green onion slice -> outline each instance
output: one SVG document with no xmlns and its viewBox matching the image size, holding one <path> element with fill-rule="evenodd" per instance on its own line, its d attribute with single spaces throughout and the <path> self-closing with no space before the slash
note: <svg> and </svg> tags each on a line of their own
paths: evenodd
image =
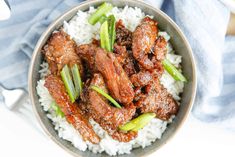
<svg viewBox="0 0 235 157">
<path fill-rule="evenodd" d="M 115 105 L 114 106 L 118 107 L 116 108 L 121 108 L 121 106 L 117 103 L 119 102 L 117 102 L 109 95 L 101 89 L 99 87 L 95 86 L 91 86 L 91 88 L 106 98 L 111 102 Z"/>
<path fill-rule="evenodd" d="M 119 127 L 119 129 L 125 131 L 129 131 L 136 127 L 136 124 L 133 122 L 131 121 L 127 123 L 122 126 Z M 133 120 L 134 120 L 134 119 L 133 118 Z"/>
<path fill-rule="evenodd" d="M 116 20 L 114 16 L 115 15 L 110 15 L 108 18 L 108 24 L 109 32 L 110 46 L 110 50 L 113 51 L 113 48 L 116 36 L 115 27 Z"/>
<path fill-rule="evenodd" d="M 101 18 L 102 24 L 100 29 L 100 33 L 101 47 L 103 48 L 110 52 L 111 51 L 113 51 L 113 48 L 116 36 L 115 27 L 116 20 L 114 16 L 115 15 L 111 15 L 108 17 L 106 17 L 106 21 L 103 22 L 103 20 L 105 20 L 105 18 L 104 16 L 104 19 L 102 19 Z"/>
<path fill-rule="evenodd" d="M 104 24 L 102 23 L 105 22 L 107 20 L 107 16 L 103 15 L 104 16 L 101 16 L 99 20 L 100 24 Z"/>
<path fill-rule="evenodd" d="M 149 123 L 156 115 L 155 113 L 145 113 L 141 115 L 127 123 L 122 126 L 119 127 L 120 130 L 127 131 L 137 131 L 141 129 Z"/>
<path fill-rule="evenodd" d="M 62 70 L 61 72 L 61 76 L 64 83 L 67 91 L 69 95 L 70 99 L 72 103 L 75 101 L 77 93 L 76 95 L 76 93 L 73 83 L 72 79 L 70 75 L 70 71 L 67 65 L 65 65 Z"/>
<path fill-rule="evenodd" d="M 71 73 L 70 70 L 67 65 L 64 66 L 61 72 L 61 76 L 65 86 L 67 92 L 69 96 L 72 103 L 77 99 L 79 95 L 82 91 L 82 82 L 79 71 L 77 64 L 74 64 L 71 69 Z M 72 72 L 72 77 L 71 75 Z"/>
<path fill-rule="evenodd" d="M 55 111 L 56 115 L 62 117 L 63 118 L 64 117 L 64 113 L 62 112 L 60 108 L 56 103 L 57 102 L 53 101 L 50 106 L 51 106 L 51 108 Z"/>
<path fill-rule="evenodd" d="M 101 17 L 111 10 L 113 7 L 111 4 L 107 3 L 103 3 L 96 11 L 96 12 L 89 17 L 88 22 L 92 25 L 94 25 L 99 21 L 100 17 Z"/>
<path fill-rule="evenodd" d="M 71 69 L 72 74 L 74 82 L 76 95 L 75 97 L 77 98 L 82 91 L 82 82 L 79 71 L 77 64 L 74 64 L 72 68 Z"/>
<path fill-rule="evenodd" d="M 111 45 L 109 37 L 108 23 L 106 20 L 101 26 L 100 30 L 100 34 L 101 46 L 102 48 L 108 50 L 106 51 L 111 51 Z"/>
<path fill-rule="evenodd" d="M 168 61 L 170 60 L 164 59 L 162 62 L 165 70 L 176 80 L 179 81 L 187 82 L 187 80 L 179 70 L 173 65 Z"/>
</svg>

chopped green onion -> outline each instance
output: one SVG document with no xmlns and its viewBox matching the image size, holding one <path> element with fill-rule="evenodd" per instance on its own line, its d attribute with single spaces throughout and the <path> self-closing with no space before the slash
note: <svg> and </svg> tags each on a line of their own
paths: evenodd
<svg viewBox="0 0 235 157">
<path fill-rule="evenodd" d="M 156 115 L 155 113 L 146 113 L 144 114 L 143 114 L 136 118 L 137 120 L 138 118 L 137 122 L 138 120 L 138 125 L 136 125 L 136 127 L 131 130 L 133 131 L 137 131 L 141 129 L 149 123 Z"/>
<path fill-rule="evenodd" d="M 121 108 L 121 106 L 117 103 L 119 102 L 117 102 L 109 95 L 101 89 L 99 87 L 95 86 L 91 86 L 91 88 L 106 98 L 111 102 L 115 105 L 114 106 L 118 107 L 116 108 Z"/>
<path fill-rule="evenodd" d="M 62 117 L 63 118 L 64 117 L 64 113 L 62 112 L 60 108 L 56 103 L 57 102 L 53 101 L 50 106 L 51 106 L 51 108 L 55 111 L 56 115 Z"/>
<path fill-rule="evenodd" d="M 111 4 L 107 3 L 103 3 L 96 11 L 94 14 L 92 14 L 88 20 L 88 22 L 92 25 L 96 24 L 99 20 L 100 18 L 101 17 L 111 10 L 113 7 Z"/>
<path fill-rule="evenodd" d="M 110 52 L 111 50 L 112 52 L 116 36 L 115 27 L 115 23 L 116 21 L 114 15 L 110 15 L 108 18 L 106 17 L 107 20 L 103 22 L 100 29 L 100 33 L 101 47 L 105 49 Z"/>
<path fill-rule="evenodd" d="M 187 82 L 187 80 L 179 70 L 173 65 L 168 61 L 170 60 L 164 59 L 162 62 L 164 67 L 166 70 L 175 80 Z"/>
<path fill-rule="evenodd" d="M 128 131 L 136 127 L 136 124 L 133 122 L 131 121 L 127 123 L 122 126 L 119 127 L 119 129 L 124 131 Z"/>
<path fill-rule="evenodd" d="M 73 82 L 70 75 L 70 71 L 67 65 L 65 65 L 62 70 L 61 72 L 61 76 L 64 83 L 67 91 L 69 95 L 70 99 L 72 103 L 75 101 L 76 97 L 76 92 L 74 87 Z"/>
<path fill-rule="evenodd" d="M 77 64 L 75 64 L 71 69 L 72 74 L 75 87 L 75 91 L 76 93 L 75 97 L 77 98 L 82 91 L 82 82 L 78 68 Z"/>
<path fill-rule="evenodd" d="M 137 131 L 141 129 L 149 123 L 156 115 L 155 113 L 145 113 L 141 115 L 127 123 L 122 126 L 121 126 L 118 128 L 124 131 Z"/>
<path fill-rule="evenodd" d="M 82 91 L 82 82 L 79 71 L 77 64 L 74 64 L 72 68 L 71 67 L 71 72 L 70 73 L 70 70 L 67 65 L 64 66 L 61 72 L 61 76 L 63 81 L 68 94 L 72 103 L 77 99 L 79 95 Z M 71 78 L 71 73 L 72 72 L 72 76 Z M 72 79 L 73 77 L 73 81 Z"/>
<path fill-rule="evenodd" d="M 100 24 L 104 24 L 102 23 L 105 22 L 107 20 L 107 16 L 103 15 L 104 16 L 101 16 L 99 20 Z"/>
<path fill-rule="evenodd" d="M 109 32 L 110 46 L 110 50 L 113 51 L 113 48 L 116 36 L 115 27 L 116 20 L 114 16 L 115 15 L 110 15 L 108 18 L 108 22 Z"/>
<path fill-rule="evenodd" d="M 101 46 L 102 48 L 108 50 L 106 51 L 111 51 L 111 45 L 109 37 L 108 24 L 108 23 L 106 20 L 101 26 L 100 30 L 100 34 Z"/>
</svg>

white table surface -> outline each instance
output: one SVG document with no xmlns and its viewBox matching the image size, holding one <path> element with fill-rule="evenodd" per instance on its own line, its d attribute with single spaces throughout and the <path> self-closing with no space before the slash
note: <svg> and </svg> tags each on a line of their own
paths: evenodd
<svg viewBox="0 0 235 157">
<path fill-rule="evenodd" d="M 235 134 L 224 130 L 220 130 L 200 122 L 194 119 L 191 115 L 185 124 L 172 140 L 165 146 L 158 151 L 151 155 L 150 157 L 156 157 L 154 156 L 163 157 L 208 157 L 235 157 Z M 20 117 L 15 113 L 6 109 L 1 103 L 0 105 L 0 157 L 42 157 L 70 157 L 72 156 L 63 150 L 52 141 L 41 133 L 40 129 L 36 129 L 32 125 L 28 123 Z M 30 120 L 34 120 L 35 116 Z"/>
</svg>

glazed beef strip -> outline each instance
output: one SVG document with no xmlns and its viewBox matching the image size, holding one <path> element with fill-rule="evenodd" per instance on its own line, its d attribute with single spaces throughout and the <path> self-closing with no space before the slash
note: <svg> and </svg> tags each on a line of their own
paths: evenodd
<svg viewBox="0 0 235 157">
<path fill-rule="evenodd" d="M 148 55 L 153 47 L 157 36 L 158 30 L 157 26 L 157 22 L 152 19 L 149 17 L 145 17 L 137 27 L 135 31 L 133 32 L 132 47 L 133 55 L 134 57 L 142 67 L 149 70 L 150 69 L 154 69 L 154 64 L 150 59 Z"/>
<path fill-rule="evenodd" d="M 85 95 L 87 104 L 88 114 L 98 123 L 99 123 L 102 128 L 107 131 L 107 133 L 115 139 L 122 142 L 127 142 L 131 140 L 136 137 L 137 133 L 129 132 L 125 133 L 118 131 L 118 126 L 122 125 L 131 120 L 136 111 L 135 107 L 132 103 L 127 107 L 122 107 L 121 109 L 114 107 L 109 104 L 107 99 L 95 91 L 89 88 L 88 89 Z M 98 87 L 107 93 L 108 93 L 104 80 L 101 74 L 97 73 L 98 74 L 94 74 L 90 84 L 90 86 L 94 86 L 93 85 Z"/>
<path fill-rule="evenodd" d="M 155 44 L 153 51 L 154 56 L 151 61 L 153 62 L 155 69 L 154 67 L 153 73 L 157 75 L 160 78 L 164 71 L 164 69 L 162 63 L 162 62 L 165 58 L 165 56 L 167 52 L 167 41 L 161 36 L 159 36 L 156 41 Z"/>
<path fill-rule="evenodd" d="M 114 46 L 114 50 L 113 51 L 115 56 L 120 64 L 123 65 L 124 64 L 126 59 L 127 59 L 129 54 L 128 53 L 125 46 L 121 46 L 115 43 Z"/>
<path fill-rule="evenodd" d="M 132 48 L 132 32 L 125 27 L 121 19 L 116 24 L 116 43 L 114 46 L 114 53 L 116 57 L 117 57 L 119 62 L 122 66 L 127 75 L 130 76 L 136 73 L 136 62 L 133 56 L 133 54 L 131 50 Z"/>
<path fill-rule="evenodd" d="M 113 52 L 118 61 L 122 66 L 128 77 L 129 77 L 134 74 L 136 73 L 135 60 L 133 56 L 132 51 L 128 50 L 127 51 L 125 46 L 121 46 L 116 44 L 114 44 L 114 50 Z"/>
<path fill-rule="evenodd" d="M 126 58 L 124 65 L 123 63 L 123 68 L 126 73 L 128 76 L 129 77 L 134 74 L 136 73 L 138 68 L 135 60 L 132 54 L 132 53 L 129 52 L 128 58 Z"/>
<path fill-rule="evenodd" d="M 122 21 L 123 20 L 119 20 L 116 24 L 116 43 L 121 46 L 125 46 L 127 49 L 131 49 L 132 45 L 132 32 L 126 28 L 125 27 Z"/>
<path fill-rule="evenodd" d="M 152 112 L 156 113 L 156 117 L 157 117 L 163 120 L 168 120 L 171 116 L 176 114 L 178 111 L 179 106 L 178 105 L 176 101 L 173 98 L 167 91 L 160 83 L 158 79 L 152 79 L 154 80 L 150 81 L 148 85 L 144 87 L 145 91 L 145 94 L 142 94 L 138 93 L 138 100 L 136 104 L 135 105 L 140 109 L 142 113 L 151 112 Z"/>
<path fill-rule="evenodd" d="M 153 52 L 156 57 L 157 60 L 160 61 L 164 60 L 165 58 L 165 56 L 167 52 L 167 48 L 166 45 L 167 47 L 167 42 L 164 37 L 160 36 L 159 36 L 156 41 L 155 43 L 154 50 Z"/>
<path fill-rule="evenodd" d="M 49 75 L 46 79 L 45 86 L 48 90 L 50 94 L 55 100 L 58 105 L 61 109 L 65 116 L 68 122 L 73 125 L 76 130 L 78 130 L 82 137 L 83 137 L 84 141 L 90 141 L 90 142 L 95 144 L 99 143 L 100 139 L 96 134 L 93 129 L 85 115 L 80 108 L 79 108 L 77 103 L 71 103 L 71 102 L 65 88 L 63 83 L 61 79 L 57 76 Z"/>
<path fill-rule="evenodd" d="M 155 112 L 158 118 L 162 119 L 163 120 L 168 120 L 171 116 L 176 114 L 178 111 L 179 106 L 178 105 L 172 97 L 163 86 L 163 85 L 160 84 L 159 80 L 161 76 L 164 71 L 163 65 L 162 65 L 161 61 L 165 59 L 166 51 L 167 51 L 166 47 L 167 43 L 164 38 L 160 36 L 158 38 L 155 43 L 154 50 L 154 55 L 151 61 L 154 65 L 154 69 L 149 70 L 145 70 L 143 67 L 138 73 L 132 75 L 130 78 L 131 81 L 135 87 L 135 96 L 134 100 L 138 102 L 134 104 L 140 109 L 141 113 L 150 112 Z"/>
<path fill-rule="evenodd" d="M 114 55 L 113 53 L 109 53 L 103 49 L 96 46 L 97 45 L 89 44 L 84 44 L 86 45 L 81 45 L 77 48 L 77 52 L 79 56 L 89 64 L 89 68 L 93 69 L 93 72 L 97 71 L 101 73 L 104 78 L 110 93 L 113 98 L 114 98 L 121 103 L 125 105 L 127 105 L 132 102 L 132 101 L 134 97 L 134 93 L 131 82 L 130 81 L 127 75 L 120 64 L 117 59 Z"/>
<path fill-rule="evenodd" d="M 49 65 L 50 70 L 52 74 L 56 74 L 59 75 L 62 68 L 67 64 L 70 66 L 77 64 L 79 67 L 80 74 L 83 76 L 83 68 L 81 60 L 77 54 L 76 53 L 76 44 L 66 33 L 61 30 L 62 31 L 60 31 L 53 33 L 47 42 L 47 44 L 43 47 L 42 51 Z"/>
<path fill-rule="evenodd" d="M 143 70 L 136 74 L 133 74 L 130 78 L 130 79 L 132 83 L 135 87 L 142 87 L 148 85 L 149 83 L 153 78 L 153 76 L 149 71 L 145 71 Z"/>
</svg>

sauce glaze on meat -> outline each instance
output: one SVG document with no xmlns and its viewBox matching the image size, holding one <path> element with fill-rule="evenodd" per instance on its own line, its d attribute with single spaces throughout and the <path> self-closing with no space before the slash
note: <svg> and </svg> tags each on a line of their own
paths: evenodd
<svg viewBox="0 0 235 157">
<path fill-rule="evenodd" d="M 149 17 L 145 17 L 136 28 L 134 32 L 129 31 L 123 24 L 121 20 L 116 23 L 116 39 L 113 53 L 109 53 L 100 47 L 100 40 L 94 40 L 91 44 L 77 45 L 64 31 L 59 31 L 52 34 L 47 43 L 43 48 L 42 51 L 49 65 L 51 75 L 47 76 L 45 86 L 51 95 L 64 113 L 67 120 L 70 123 L 77 129 L 84 139 L 94 143 L 99 143 L 100 139 L 93 129 L 88 119 L 91 118 L 95 121 L 114 139 L 123 142 L 127 142 L 133 139 L 137 136 L 138 132 L 129 131 L 125 132 L 120 131 L 119 127 L 142 113 L 152 112 L 156 113 L 156 117 L 167 121 L 172 115 L 176 115 L 179 108 L 177 103 L 173 98 L 161 84 L 159 80 L 164 70 L 161 62 L 165 59 L 167 42 L 163 37 L 157 35 L 158 33 L 157 22 Z M 67 63 L 70 67 L 77 63 L 85 84 L 79 99 L 75 103 L 71 103 L 63 83 L 59 74 L 61 70 Z M 115 107 L 104 97 L 90 88 L 94 85 L 98 87 L 113 97 L 118 102 L 122 105 L 121 109 Z"/>
<path fill-rule="evenodd" d="M 96 134 L 93 129 L 86 116 L 83 111 L 79 108 L 79 104 L 77 103 L 71 103 L 71 102 L 62 81 L 59 77 L 51 75 L 49 75 L 46 79 L 45 83 L 45 87 L 47 88 L 49 92 L 61 109 L 63 113 L 64 113 L 67 120 L 70 123 L 74 126 L 74 128 L 78 130 L 82 136 L 85 141 L 87 140 L 93 143 L 99 143 L 100 139 Z"/>
</svg>

